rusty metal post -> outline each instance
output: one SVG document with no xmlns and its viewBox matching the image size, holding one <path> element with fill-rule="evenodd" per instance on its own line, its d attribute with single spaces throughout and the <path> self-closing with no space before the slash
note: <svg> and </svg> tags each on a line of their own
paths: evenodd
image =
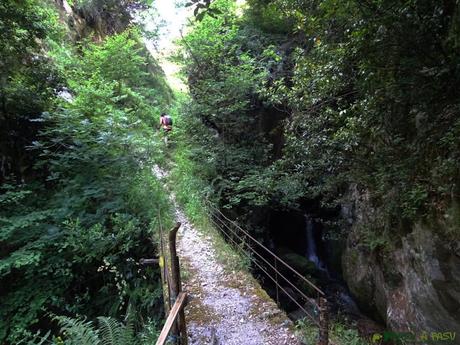
<svg viewBox="0 0 460 345">
<path fill-rule="evenodd" d="M 279 296 L 279 290 L 278 275 L 277 270 L 278 272 L 277 263 L 277 259 L 275 255 L 274 259 L 274 263 L 276 278 L 276 284 L 275 282 L 276 288 L 276 298 L 277 306 L 280 307 Z"/>
<path fill-rule="evenodd" d="M 329 317 L 328 310 L 327 301 L 324 297 L 319 297 L 319 306 L 318 304 L 319 310 L 319 338 L 318 345 L 328 345 L 329 333 Z"/>
<path fill-rule="evenodd" d="M 171 303 L 175 303 L 177 297 L 182 290 L 180 272 L 179 259 L 177 255 L 176 244 L 176 238 L 177 232 L 181 225 L 182 224 L 178 222 L 174 228 L 170 230 L 169 235 L 169 247 L 170 251 L 171 271 L 171 276 L 170 293 Z M 187 336 L 185 320 L 185 315 L 183 309 L 179 312 L 179 316 L 177 324 L 172 330 L 172 334 L 177 337 L 180 337 L 180 345 L 187 345 Z"/>
</svg>

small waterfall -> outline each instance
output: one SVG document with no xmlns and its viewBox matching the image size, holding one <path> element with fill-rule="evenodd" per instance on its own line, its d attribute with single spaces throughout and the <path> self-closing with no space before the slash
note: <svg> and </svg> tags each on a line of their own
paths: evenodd
<svg viewBox="0 0 460 345">
<path fill-rule="evenodd" d="M 327 276 L 330 276 L 328 271 L 325 263 L 320 258 L 318 254 L 317 248 L 317 244 L 315 236 L 315 225 L 311 217 L 310 218 L 306 213 L 305 216 L 307 242 L 307 249 L 306 256 L 309 261 L 314 263 L 316 268 L 319 270 L 326 272 Z"/>
<path fill-rule="evenodd" d="M 307 244 L 307 251 L 306 255 L 309 261 L 313 262 L 314 263 L 316 268 L 319 268 L 320 264 L 320 262 L 319 258 L 317 254 L 316 242 L 314 236 L 314 224 L 312 219 L 307 215 L 305 215 L 306 226 Z"/>
</svg>

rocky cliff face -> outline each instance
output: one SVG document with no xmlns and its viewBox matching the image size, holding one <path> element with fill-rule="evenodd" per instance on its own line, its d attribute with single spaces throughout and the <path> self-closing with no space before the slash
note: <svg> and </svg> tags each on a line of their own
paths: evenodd
<svg viewBox="0 0 460 345">
<path fill-rule="evenodd" d="M 61 21 L 68 29 L 68 33 L 74 41 L 78 41 L 90 37 L 93 41 L 98 42 L 102 41 L 106 36 L 122 32 L 128 27 L 134 18 L 134 14 L 138 11 L 146 7 L 142 2 L 109 0 L 105 1 L 90 1 L 75 3 L 71 5 L 65 0 L 53 0 L 58 10 Z"/>
<path fill-rule="evenodd" d="M 101 34 L 89 26 L 86 19 L 82 16 L 75 12 L 73 8 L 69 4 L 66 0 L 55 0 L 55 4 L 59 14 L 62 25 L 63 23 L 67 28 L 67 32 L 71 37 L 72 41 L 78 41 L 91 35 L 92 33 L 94 36 L 94 40 L 100 41 L 102 38 Z"/>
<path fill-rule="evenodd" d="M 350 289 L 362 308 L 377 315 L 384 320 L 388 328 L 396 331 L 427 332 L 442 332 L 453 331 L 460 335 L 460 244 L 451 242 L 442 236 L 443 229 L 420 223 L 414 225 L 409 233 L 402 236 L 398 244 L 391 251 L 371 250 L 363 244 L 360 229 L 369 218 L 377 216 L 378 210 L 371 207 L 368 195 L 358 192 L 355 187 L 351 194 L 353 203 L 344 208 L 344 213 L 351 222 L 351 227 L 342 261 L 344 277 Z"/>
</svg>

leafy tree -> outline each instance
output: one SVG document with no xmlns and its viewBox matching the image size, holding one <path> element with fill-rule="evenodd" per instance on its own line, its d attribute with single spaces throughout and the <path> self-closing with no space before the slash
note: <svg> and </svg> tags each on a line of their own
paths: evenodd
<svg viewBox="0 0 460 345">
<path fill-rule="evenodd" d="M 3 1 L 0 5 L 0 27 L 2 34 L 0 41 L 0 53 L 2 57 L 0 65 L 0 184 L 8 178 L 12 178 L 19 182 L 27 180 L 33 173 L 30 168 L 34 159 L 33 154 L 23 149 L 35 139 L 38 131 L 41 127 L 39 122 L 30 122 L 34 119 L 52 103 L 53 88 L 57 86 L 59 78 L 53 66 L 42 50 L 41 42 L 48 36 L 58 35 L 56 17 L 50 9 L 36 1 Z"/>
<path fill-rule="evenodd" d="M 214 173 L 206 177 L 211 181 L 223 204 L 228 203 L 232 205 L 244 204 L 257 207 L 268 203 L 270 196 L 257 195 L 256 189 L 263 189 L 263 178 L 252 178 L 256 175 L 260 177 L 272 158 L 273 148 L 269 141 L 271 128 L 260 109 L 261 105 L 256 96 L 257 90 L 267 77 L 267 70 L 264 65 L 269 58 L 265 48 L 271 40 L 279 37 L 264 37 L 258 29 L 245 23 L 235 15 L 237 8 L 233 1 L 217 1 L 212 4 L 223 14 L 216 18 L 206 17 L 200 22 L 195 23 L 193 29 L 182 41 L 183 59 L 186 63 L 185 69 L 187 73 L 193 101 L 189 109 L 199 120 L 213 132 L 203 128 L 192 138 L 205 148 L 202 154 L 197 153 L 195 159 L 213 163 Z M 190 122 L 190 126 L 199 126 L 199 124 Z"/>
<path fill-rule="evenodd" d="M 212 5 L 223 13 L 215 18 L 207 16 L 193 25 L 189 34 L 183 40 L 184 62 L 193 100 L 189 113 L 202 121 L 202 125 L 216 132 L 193 139 L 206 153 L 195 156 L 197 160 L 212 162 L 214 169 L 212 175 L 203 175 L 217 191 L 221 205 L 233 209 L 241 219 L 265 208 L 296 208 L 304 200 L 315 200 L 324 207 L 334 209 L 343 201 L 350 184 L 369 192 L 373 203 L 381 215 L 373 226 L 376 235 L 405 233 L 417 219 L 441 219 L 458 200 L 459 192 L 459 75 L 459 8 L 455 1 L 440 3 L 418 0 L 402 3 L 395 1 L 318 1 L 250 0 L 242 18 L 236 15 L 237 10 L 233 1 L 213 1 Z M 190 120 L 190 126 L 198 126 Z"/>
<path fill-rule="evenodd" d="M 8 174 L 15 171 L 8 166 L 14 155 L 1 157 L 8 170 L 4 170 L 0 188 L 0 343 L 11 344 L 26 340 L 38 331 L 44 334 L 49 330 L 58 335 L 58 325 L 48 314 L 86 317 L 92 319 L 102 315 L 129 320 L 139 340 L 147 323 L 155 327 L 158 321 L 151 315 L 161 315 L 162 303 L 157 270 L 143 269 L 138 264 L 139 258 L 151 256 L 156 251 L 151 239 L 159 207 L 168 215 L 169 204 L 160 184 L 151 174 L 150 166 L 160 155 L 160 148 L 152 136 L 152 124 L 171 96 L 155 62 L 148 57 L 137 30 L 133 29 L 109 37 L 97 44 L 84 41 L 77 47 L 66 41 L 63 35 L 47 36 L 47 20 L 53 25 L 58 25 L 52 11 L 42 9 L 41 2 L 26 1 L 0 5 L 16 35 L 3 39 L 1 48 L 15 53 L 18 60 L 6 61 L 4 75 L 8 75 L 2 94 L 7 111 L 1 120 L 24 128 L 21 133 L 15 133 L 10 125 L 6 138 L 13 143 L 16 136 L 25 141 L 15 145 L 16 153 L 29 156 L 28 167 L 33 166 L 33 175 L 18 174 L 12 178 Z M 29 86 L 26 90 L 20 90 L 18 85 Z M 60 95 L 65 90 L 69 94 L 64 98 Z M 34 62 L 41 61 L 46 68 Z M 29 99 L 29 90 L 35 98 Z M 40 72 L 41 80 L 34 74 Z"/>
<path fill-rule="evenodd" d="M 310 35 L 310 43 L 297 49 L 291 56 L 296 66 L 291 80 L 278 80 L 273 88 L 274 100 L 280 100 L 293 111 L 289 144 L 286 149 L 288 166 L 298 166 L 314 193 L 328 194 L 335 200 L 341 192 L 343 183 L 356 183 L 372 192 L 375 205 L 382 206 L 387 216 L 386 224 L 390 228 L 398 229 L 397 224 L 428 215 L 438 217 L 458 198 L 458 169 L 458 140 L 453 139 L 458 133 L 458 88 L 451 85 L 459 85 L 458 70 L 458 48 L 453 37 L 459 34 L 457 24 L 459 12 L 454 3 L 435 4 L 424 1 L 413 1 L 404 4 L 388 1 L 382 3 L 370 2 L 345 2 L 327 1 L 320 4 L 306 1 L 304 8 L 280 0 L 279 5 L 293 15 L 297 10 L 303 15 L 296 25 Z"/>
</svg>

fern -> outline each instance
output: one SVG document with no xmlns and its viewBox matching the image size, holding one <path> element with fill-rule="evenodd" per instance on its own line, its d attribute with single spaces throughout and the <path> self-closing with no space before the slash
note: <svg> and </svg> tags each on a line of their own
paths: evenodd
<svg viewBox="0 0 460 345">
<path fill-rule="evenodd" d="M 16 343 L 16 345 L 38 345 L 51 344 L 50 338 L 51 334 L 51 331 L 48 331 L 45 335 L 41 335 L 40 331 L 29 337 L 23 339 Z"/>
<path fill-rule="evenodd" d="M 97 345 L 101 344 L 101 340 L 99 338 L 99 331 L 95 329 L 91 321 L 82 320 L 61 316 L 54 317 L 59 323 L 61 330 L 67 338 L 66 344 L 73 345 Z"/>
<path fill-rule="evenodd" d="M 133 327 L 130 325 L 125 325 L 115 319 L 108 317 L 98 317 L 98 327 L 96 328 L 91 321 L 81 320 L 62 316 L 58 316 L 53 319 L 57 320 L 61 327 L 61 331 L 65 336 L 65 345 L 129 345 L 135 343 L 135 339 Z"/>
<path fill-rule="evenodd" d="M 134 343 L 134 333 L 132 327 L 129 325 L 126 326 L 112 318 L 106 317 L 98 317 L 98 320 L 101 338 L 101 345 L 125 345 Z"/>
</svg>

